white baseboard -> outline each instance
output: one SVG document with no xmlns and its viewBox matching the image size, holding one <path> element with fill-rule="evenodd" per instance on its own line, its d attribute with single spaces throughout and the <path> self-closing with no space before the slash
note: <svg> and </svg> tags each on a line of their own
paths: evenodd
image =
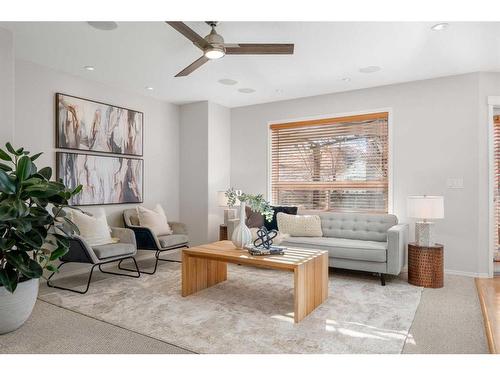
<svg viewBox="0 0 500 375">
<path fill-rule="evenodd" d="M 478 273 L 466 271 L 453 270 L 449 269 L 445 269 L 444 272 L 446 274 L 451 275 L 464 276 L 469 277 L 473 277 L 488 278 L 489 277 L 488 273 Z M 403 273 L 407 273 L 408 271 L 408 266 L 406 265 L 402 268 L 401 272 Z"/>
<path fill-rule="evenodd" d="M 479 273 L 466 271 L 462 271 L 446 269 L 444 270 L 445 274 L 463 276 L 469 277 L 473 277 L 488 278 L 489 277 L 488 273 Z"/>
</svg>

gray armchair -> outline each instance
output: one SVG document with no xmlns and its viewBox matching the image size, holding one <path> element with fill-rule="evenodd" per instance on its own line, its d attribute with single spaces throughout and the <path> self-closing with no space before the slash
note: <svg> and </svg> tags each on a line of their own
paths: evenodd
<svg viewBox="0 0 500 375">
<path fill-rule="evenodd" d="M 189 239 L 186 225 L 179 222 L 168 222 L 173 232 L 173 234 L 161 236 L 156 236 L 149 228 L 140 226 L 139 221 L 137 217 L 137 213 L 135 209 L 128 209 L 123 211 L 123 217 L 125 226 L 133 231 L 137 244 L 137 248 L 140 250 L 150 250 L 155 251 L 155 265 L 153 271 L 141 271 L 141 273 L 152 274 L 156 272 L 159 261 L 178 262 L 173 260 L 165 259 L 160 258 L 161 253 L 170 251 L 181 248 L 189 248 Z M 119 269 L 128 270 L 130 269 L 122 268 Z"/>
<path fill-rule="evenodd" d="M 122 228 L 111 228 L 112 232 L 112 237 L 118 238 L 119 242 L 110 244 L 91 246 L 81 236 L 74 234 L 69 238 L 70 247 L 68 252 L 64 256 L 60 258 L 61 263 L 58 267 L 58 271 L 65 264 L 74 262 L 92 264 L 85 289 L 83 290 L 78 290 L 52 284 L 51 280 L 56 272 L 54 272 L 47 278 L 47 286 L 54 288 L 85 294 L 89 288 L 93 272 L 96 267 L 103 273 L 121 276 L 140 278 L 140 271 L 134 257 L 137 252 L 137 248 L 134 233 L 130 229 Z M 108 271 L 104 271 L 101 267 L 102 265 L 114 262 L 119 262 L 118 267 L 120 268 L 121 261 L 131 259 L 135 266 L 135 270 L 128 270 L 137 274 L 120 273 Z"/>
</svg>

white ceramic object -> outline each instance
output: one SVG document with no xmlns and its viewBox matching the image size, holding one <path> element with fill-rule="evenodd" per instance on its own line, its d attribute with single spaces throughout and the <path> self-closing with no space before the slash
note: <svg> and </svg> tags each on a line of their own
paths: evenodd
<svg viewBox="0 0 500 375">
<path fill-rule="evenodd" d="M 16 289 L 13 294 L 8 291 L 2 286 L 0 286 L 0 334 L 4 334 L 15 330 L 22 326 L 32 313 L 38 295 L 39 285 L 39 279 L 29 279 L 18 284 Z"/>
<path fill-rule="evenodd" d="M 239 223 L 234 230 L 231 239 L 235 247 L 242 249 L 247 245 L 252 242 L 252 235 L 250 229 L 246 226 L 245 222 L 246 220 L 245 203 L 241 202 L 240 206 L 239 217 Z"/>
</svg>

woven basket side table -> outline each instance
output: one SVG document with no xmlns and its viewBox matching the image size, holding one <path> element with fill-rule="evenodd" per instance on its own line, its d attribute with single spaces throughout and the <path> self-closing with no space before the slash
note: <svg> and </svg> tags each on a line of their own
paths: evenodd
<svg viewBox="0 0 500 375">
<path fill-rule="evenodd" d="M 430 246 L 420 246 L 410 242 L 408 245 L 408 282 L 411 284 L 424 287 L 435 288 L 439 288 L 443 287 L 444 281 L 444 262 L 443 255 L 444 249 L 443 245 L 437 244 Z"/>
</svg>

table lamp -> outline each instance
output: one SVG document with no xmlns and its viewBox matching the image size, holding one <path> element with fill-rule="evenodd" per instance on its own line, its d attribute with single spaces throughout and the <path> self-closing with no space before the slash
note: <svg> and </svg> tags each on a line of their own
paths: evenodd
<svg viewBox="0 0 500 375">
<path fill-rule="evenodd" d="M 223 207 L 225 208 L 224 213 L 224 224 L 227 225 L 229 219 L 230 220 L 236 219 L 237 213 L 236 209 L 234 208 L 229 208 L 228 203 L 228 199 L 225 194 L 227 192 L 223 191 L 218 191 L 217 194 L 217 199 L 218 205 L 219 207 Z"/>
<path fill-rule="evenodd" d="M 434 246 L 433 231 L 433 222 L 428 221 L 428 219 L 440 219 L 444 218 L 444 200 L 443 196 L 436 196 L 425 195 L 421 196 L 409 196 L 407 201 L 408 203 L 408 217 L 420 219 L 415 224 L 415 241 L 418 246 Z"/>
</svg>

